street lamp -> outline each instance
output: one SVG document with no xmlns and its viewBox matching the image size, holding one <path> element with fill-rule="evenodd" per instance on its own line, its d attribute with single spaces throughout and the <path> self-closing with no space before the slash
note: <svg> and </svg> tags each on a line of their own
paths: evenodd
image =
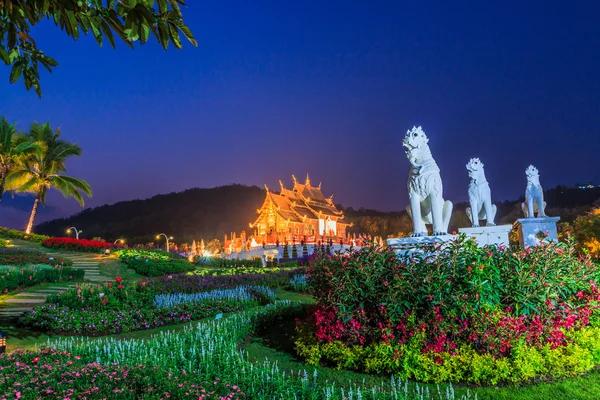
<svg viewBox="0 0 600 400">
<path fill-rule="evenodd" d="M 6 337 L 4 333 L 2 332 L 0 332 L 0 354 L 1 354 L 5 353 L 6 349 Z"/>
<path fill-rule="evenodd" d="M 155 239 L 159 239 L 161 237 L 159 236 L 164 236 L 166 241 L 166 251 L 169 252 L 169 240 L 172 240 L 173 238 L 171 235 L 170 237 L 163 233 L 161 233 L 155 237 L 157 238 Z"/>
<path fill-rule="evenodd" d="M 78 231 L 75 227 L 72 227 L 68 228 L 66 232 L 67 232 L 68 235 L 70 230 L 74 230 L 74 231 L 76 235 L 76 239 L 79 239 L 79 234 L 82 233 L 82 230 L 80 230 Z"/>
<path fill-rule="evenodd" d="M 125 242 L 125 240 L 123 239 L 116 239 L 114 242 L 114 244 L 117 244 L 119 242 L 122 244 L 126 243 Z"/>
</svg>

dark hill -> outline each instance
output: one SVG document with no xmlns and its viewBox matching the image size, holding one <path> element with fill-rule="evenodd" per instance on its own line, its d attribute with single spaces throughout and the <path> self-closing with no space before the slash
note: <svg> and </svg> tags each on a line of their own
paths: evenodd
<svg viewBox="0 0 600 400">
<path fill-rule="evenodd" d="M 83 231 L 81 236 L 85 238 L 100 237 L 107 240 L 113 240 L 123 237 L 130 243 L 142 243 L 153 241 L 157 234 L 163 232 L 174 237 L 177 243 L 195 240 L 217 238 L 222 240 L 224 235 L 234 231 L 239 233 L 243 230 L 249 231 L 248 225 L 256 216 L 256 209 L 260 207 L 265 197 L 265 191 L 255 186 L 231 185 L 207 189 L 195 188 L 181 192 L 158 195 L 148 199 L 128 201 L 87 209 L 70 217 L 57 219 L 40 224 L 34 229 L 38 233 L 56 236 L 64 236 L 67 227 L 74 226 Z"/>
</svg>

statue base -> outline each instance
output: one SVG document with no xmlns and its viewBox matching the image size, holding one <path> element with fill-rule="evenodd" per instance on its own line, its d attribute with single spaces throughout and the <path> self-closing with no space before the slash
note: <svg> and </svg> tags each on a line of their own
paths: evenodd
<svg viewBox="0 0 600 400">
<path fill-rule="evenodd" d="M 468 237 L 473 237 L 476 241 L 479 247 L 482 247 L 486 245 L 502 245 L 509 246 L 509 234 L 512 229 L 512 225 L 501 225 L 499 226 L 485 226 L 466 228 L 459 228 L 459 232 L 464 234 Z"/>
<path fill-rule="evenodd" d="M 538 245 L 542 243 L 551 241 L 558 242 L 557 227 L 557 223 L 560 219 L 560 217 L 544 217 L 542 218 L 523 218 L 519 219 L 515 222 L 515 226 L 518 230 L 520 245 L 526 248 L 532 246 Z"/>
<path fill-rule="evenodd" d="M 399 255 L 409 255 L 416 251 L 420 246 L 442 244 L 456 239 L 456 235 L 447 234 L 449 235 L 437 236 L 407 237 L 408 238 L 391 238 L 387 239 L 387 245 L 395 251 Z"/>
</svg>

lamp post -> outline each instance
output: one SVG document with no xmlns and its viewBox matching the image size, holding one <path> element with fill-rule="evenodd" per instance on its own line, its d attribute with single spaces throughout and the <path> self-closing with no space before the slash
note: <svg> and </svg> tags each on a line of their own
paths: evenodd
<svg viewBox="0 0 600 400">
<path fill-rule="evenodd" d="M 166 241 L 166 251 L 169 252 L 169 240 L 172 240 L 173 238 L 171 235 L 170 237 L 163 233 L 161 233 L 155 238 L 159 239 L 161 237 L 159 236 L 164 236 Z"/>
<path fill-rule="evenodd" d="M 67 234 L 68 234 L 70 230 L 74 230 L 76 237 L 76 239 L 79 239 L 79 234 L 82 233 L 82 230 L 77 230 L 77 228 L 75 227 L 71 227 L 67 229 Z"/>
<path fill-rule="evenodd" d="M 114 242 L 114 244 L 117 244 L 119 242 L 122 244 L 126 243 L 125 242 L 125 240 L 123 239 L 116 239 Z"/>
</svg>

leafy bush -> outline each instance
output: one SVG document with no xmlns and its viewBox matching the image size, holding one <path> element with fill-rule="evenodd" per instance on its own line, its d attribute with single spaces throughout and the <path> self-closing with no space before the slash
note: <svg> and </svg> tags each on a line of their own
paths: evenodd
<svg viewBox="0 0 600 400">
<path fill-rule="evenodd" d="M 120 365 L 109 363 L 102 365 L 94 361 L 83 361 L 81 357 L 50 349 L 46 349 L 38 352 L 18 351 L 0 357 L 0 396 L 24 400 L 43 398 L 48 399 L 83 398 L 107 398 L 134 399 L 168 397 L 179 399 L 202 399 L 206 400 L 229 399 L 238 399 L 246 397 L 239 387 L 218 378 L 203 382 L 197 380 L 195 374 L 189 375 L 184 371 L 164 371 L 160 366 L 145 366 L 140 362 L 129 365 Z"/>
<path fill-rule="evenodd" d="M 307 358 L 309 351 L 303 351 L 301 346 L 317 345 L 319 349 L 335 341 L 348 347 L 361 346 L 351 351 L 334 346 L 327 361 L 340 366 L 356 365 L 360 368 L 368 363 L 373 369 L 377 359 L 369 349 L 378 349 L 395 360 L 381 370 L 425 380 L 441 380 L 425 372 L 434 368 L 428 362 L 411 359 L 409 350 L 422 358 L 446 365 L 453 363 L 459 365 L 467 358 L 457 356 L 471 352 L 512 365 L 519 348 L 553 349 L 574 345 L 574 335 L 589 326 L 600 325 L 598 306 L 600 291 L 596 285 L 600 275 L 599 268 L 588 259 L 577 255 L 572 244 L 548 244 L 514 252 L 505 247 L 478 247 L 474 241 L 461 235 L 458 240 L 444 245 L 426 246 L 411 258 L 398 256 L 391 250 L 364 248 L 347 256 L 318 255 L 309 268 L 309 280 L 318 305 L 305 329 L 309 331 L 298 345 Z M 512 381 L 529 379 L 528 374 L 510 375 Z M 364 354 L 358 359 L 354 350 Z M 451 379 L 461 380 L 459 373 Z M 305 338 L 313 337 L 315 344 Z M 312 354 L 311 359 L 321 359 Z"/>
<path fill-rule="evenodd" d="M 5 266 L 0 265 L 0 293 L 7 293 L 19 288 L 34 286 L 41 283 L 69 281 L 76 280 L 83 280 L 84 276 L 84 270 L 69 268 L 57 267 L 41 264 L 43 265 L 31 265 L 23 267 Z"/>
<path fill-rule="evenodd" d="M 100 252 L 107 249 L 123 248 L 123 244 L 116 244 L 102 241 L 70 238 L 49 238 L 42 241 L 42 246 L 47 248 L 60 249 L 72 251 L 89 252 Z"/>
<path fill-rule="evenodd" d="M 194 259 L 194 263 L 199 266 L 203 267 L 212 268 L 258 268 L 262 267 L 262 261 L 259 259 L 244 260 L 240 259 L 222 259 L 220 258 L 206 257 L 199 256 Z"/>
<path fill-rule="evenodd" d="M 127 266 L 127 267 L 132 269 L 139 274 L 144 276 L 155 277 L 163 275 L 183 273 L 197 269 L 195 265 L 183 259 L 171 259 L 135 258 L 127 258 L 122 260 Z"/>
<path fill-rule="evenodd" d="M 26 234 L 22 231 L 6 228 L 4 227 L 0 227 L 0 236 L 4 238 L 26 240 L 40 243 L 49 238 L 49 236 L 33 234 Z"/>
<path fill-rule="evenodd" d="M 0 248 L 4 248 L 8 246 L 8 241 L 3 239 L 0 239 Z"/>
<path fill-rule="evenodd" d="M 23 266 L 33 264 L 46 264 L 54 266 L 70 266 L 73 264 L 71 260 L 66 258 L 47 254 L 36 250 L 27 249 L 27 250 L 15 248 L 2 248 L 0 251 L 0 265 L 17 266 Z"/>
<path fill-rule="evenodd" d="M 139 274 L 145 276 L 158 276 L 170 274 L 176 274 L 194 270 L 196 266 L 185 259 L 164 251 L 154 251 L 130 249 L 120 250 L 116 253 L 120 260 Z"/>
</svg>

